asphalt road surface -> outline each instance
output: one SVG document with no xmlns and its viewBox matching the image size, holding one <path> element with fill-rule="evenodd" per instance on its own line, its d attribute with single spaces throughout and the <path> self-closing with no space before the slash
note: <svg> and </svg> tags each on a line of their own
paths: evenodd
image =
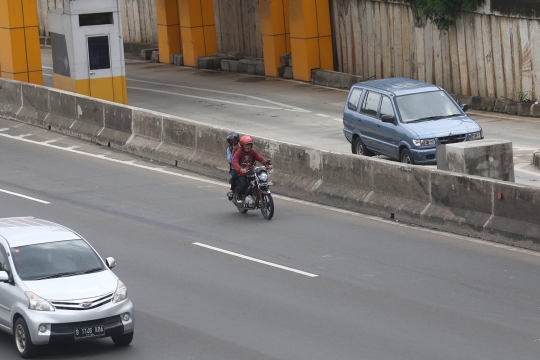
<svg viewBox="0 0 540 360">
<path fill-rule="evenodd" d="M 349 91 L 313 85 L 308 83 L 284 79 L 195 69 L 141 61 L 129 55 L 126 66 L 129 105 L 135 106 L 191 119 L 233 130 L 238 132 L 331 151 L 351 154 L 351 146 L 343 135 L 342 110 Z M 516 182 L 533 186 L 540 186 L 540 171 L 531 165 L 533 152 L 540 150 L 540 119 L 514 116 L 469 110 L 468 114 L 482 126 L 486 138 L 513 141 Z M 42 49 L 45 85 L 52 86 L 52 62 L 50 49 Z"/>
<path fill-rule="evenodd" d="M 103 257 L 114 256 L 119 263 L 114 272 L 125 282 L 135 306 L 136 332 L 130 348 L 117 349 L 109 339 L 44 348 L 42 359 L 229 359 L 286 360 L 371 359 L 398 360 L 475 359 L 498 360 L 537 359 L 540 352 L 540 259 L 537 253 L 440 233 L 279 197 L 275 198 L 276 214 L 271 221 L 264 220 L 259 212 L 239 213 L 225 198 L 227 185 L 170 167 L 146 161 L 99 146 L 15 122 L 0 120 L 0 217 L 33 216 L 54 221 L 74 229 L 92 243 Z M 18 358 L 10 336 L 0 333 L 1 360 Z"/>
</svg>

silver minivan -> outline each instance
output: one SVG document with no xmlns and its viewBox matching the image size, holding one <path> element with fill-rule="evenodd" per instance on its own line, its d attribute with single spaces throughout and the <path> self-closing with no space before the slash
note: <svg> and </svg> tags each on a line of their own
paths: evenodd
<svg viewBox="0 0 540 360">
<path fill-rule="evenodd" d="M 128 297 L 126 287 L 110 269 L 116 265 L 113 258 L 102 259 L 86 240 L 72 230 L 51 222 L 30 217 L 23 218 L 0 218 L 0 329 L 13 335 L 15 345 L 22 358 L 29 358 L 34 355 L 37 345 L 75 341 L 92 338 L 110 337 L 117 346 L 128 346 L 132 341 L 134 329 L 133 304 Z"/>
</svg>

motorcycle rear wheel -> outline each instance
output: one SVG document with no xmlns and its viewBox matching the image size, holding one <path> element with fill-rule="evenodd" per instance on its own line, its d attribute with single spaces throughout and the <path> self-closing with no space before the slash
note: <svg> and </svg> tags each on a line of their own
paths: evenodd
<svg viewBox="0 0 540 360">
<path fill-rule="evenodd" d="M 274 205 L 272 197 L 270 194 L 261 194 L 261 202 L 260 206 L 261 212 L 264 218 L 268 220 L 269 220 L 273 217 L 274 211 Z"/>
</svg>

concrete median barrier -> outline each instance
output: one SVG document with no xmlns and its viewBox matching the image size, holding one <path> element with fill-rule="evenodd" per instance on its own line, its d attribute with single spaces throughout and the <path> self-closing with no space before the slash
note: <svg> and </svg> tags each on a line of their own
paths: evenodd
<svg viewBox="0 0 540 360">
<path fill-rule="evenodd" d="M 348 154 L 339 154 L 263 138 L 254 138 L 254 146 L 264 156 L 271 158 L 276 168 L 272 177 L 274 192 L 296 198 L 412 224 L 540 251 L 540 189 L 527 187 L 492 179 L 403 164 Z M 225 155 L 227 130 L 182 118 L 90 98 L 62 91 L 0 79 L 0 116 L 43 127 L 95 142 L 108 144 L 124 151 L 223 180 L 228 180 L 228 165 Z"/>
<path fill-rule="evenodd" d="M 58 90 L 49 91 L 49 108 L 50 116 L 44 121 L 44 125 L 48 127 L 53 131 L 66 132 L 70 129 L 71 125 L 75 122 L 77 117 L 76 104 L 76 97 L 71 93 Z"/>
<path fill-rule="evenodd" d="M 49 115 L 50 110 L 49 105 L 49 90 L 46 88 L 24 83 L 21 84 L 22 106 L 17 115 L 18 118 L 27 123 L 43 127 L 44 121 Z"/>
<path fill-rule="evenodd" d="M 526 245 L 526 247 L 540 250 L 540 245 L 538 239 L 540 232 L 540 189 L 517 185 L 511 185 L 501 182 L 493 182 L 493 211 L 492 216 L 486 226 L 486 230 L 492 234 L 492 240 L 507 243 L 509 238 Z"/>
<path fill-rule="evenodd" d="M 484 230 L 484 226 L 489 219 L 492 213 L 492 182 L 482 178 L 439 171 L 431 171 L 430 192 L 431 200 L 429 206 L 422 215 L 421 221 L 423 225 L 432 226 L 447 231 L 451 231 L 451 229 L 460 228 L 459 234 L 478 237 Z"/>
<path fill-rule="evenodd" d="M 76 122 L 72 124 L 70 129 L 68 131 L 69 134 L 73 134 L 82 139 L 102 144 L 104 144 L 98 136 L 104 128 L 104 103 L 96 99 L 86 97 L 76 96 Z"/>
<path fill-rule="evenodd" d="M 16 115 L 22 105 L 22 83 L 11 81 L 4 79 L 0 79 L 0 116 L 9 119 L 16 119 Z"/>
</svg>

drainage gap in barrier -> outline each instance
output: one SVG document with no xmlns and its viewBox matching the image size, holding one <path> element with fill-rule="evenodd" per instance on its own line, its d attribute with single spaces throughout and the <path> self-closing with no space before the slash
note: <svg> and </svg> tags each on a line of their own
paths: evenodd
<svg viewBox="0 0 540 360">
<path fill-rule="evenodd" d="M 50 131 L 51 130 L 51 126 L 49 124 L 48 126 L 48 130 Z"/>
<path fill-rule="evenodd" d="M 178 165 L 178 161 L 176 159 L 175 161 L 175 167 L 179 166 Z"/>
<path fill-rule="evenodd" d="M 110 147 L 110 142 L 108 142 L 108 147 Z"/>
<path fill-rule="evenodd" d="M 390 215 L 390 219 L 394 219 L 395 217 L 394 213 L 391 213 Z"/>
</svg>

